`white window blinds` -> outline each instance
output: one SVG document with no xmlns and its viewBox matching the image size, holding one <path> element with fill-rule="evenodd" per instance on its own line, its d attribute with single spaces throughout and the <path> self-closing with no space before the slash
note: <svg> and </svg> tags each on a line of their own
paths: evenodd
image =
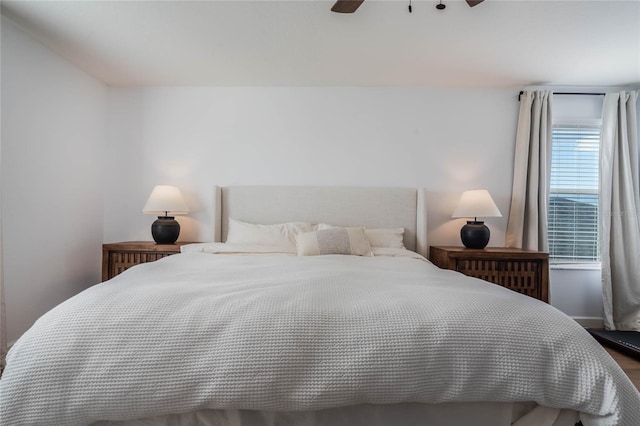
<svg viewBox="0 0 640 426">
<path fill-rule="evenodd" d="M 578 124 L 557 124 L 553 126 L 548 228 L 550 258 L 552 263 L 591 263 L 599 261 L 598 209 L 600 124 L 591 122 Z"/>
</svg>

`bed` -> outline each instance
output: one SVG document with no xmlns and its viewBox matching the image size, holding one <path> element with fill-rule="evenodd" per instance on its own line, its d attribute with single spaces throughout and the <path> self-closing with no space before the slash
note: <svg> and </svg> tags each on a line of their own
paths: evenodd
<svg viewBox="0 0 640 426">
<path fill-rule="evenodd" d="M 403 188 L 297 187 L 239 186 L 214 189 L 214 242 L 186 246 L 181 254 L 140 265 L 71 298 L 44 315 L 11 348 L 0 384 L 0 419 L 3 425 L 41 424 L 46 425 L 353 425 L 575 425 L 637 425 L 640 418 L 640 394 L 619 367 L 589 334 L 567 316 L 543 302 L 452 271 L 441 270 L 426 261 L 426 197 L 423 189 Z M 345 236 L 374 241 L 370 230 L 404 229 L 399 243 L 397 236 L 371 245 L 365 255 L 334 254 L 299 256 L 278 246 L 246 244 L 254 235 L 240 230 L 285 229 L 278 224 L 294 223 L 293 228 L 311 226 L 295 234 L 298 253 L 306 253 L 306 240 L 315 251 L 324 237 Z"/>
</svg>

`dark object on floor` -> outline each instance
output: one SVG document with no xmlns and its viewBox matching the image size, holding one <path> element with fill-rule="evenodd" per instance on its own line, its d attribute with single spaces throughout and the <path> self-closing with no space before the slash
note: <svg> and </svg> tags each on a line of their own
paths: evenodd
<svg viewBox="0 0 640 426">
<path fill-rule="evenodd" d="M 632 331 L 612 331 L 593 329 L 587 329 L 588 332 L 597 340 L 604 345 L 609 346 L 632 357 L 640 360 L 640 332 Z"/>
</svg>

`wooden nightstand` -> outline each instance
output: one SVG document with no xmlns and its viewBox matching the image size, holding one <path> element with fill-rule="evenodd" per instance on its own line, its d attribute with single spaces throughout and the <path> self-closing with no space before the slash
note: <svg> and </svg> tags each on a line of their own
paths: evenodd
<svg viewBox="0 0 640 426">
<path fill-rule="evenodd" d="M 469 249 L 462 247 L 453 247 L 431 246 L 429 253 L 429 260 L 441 268 L 458 271 L 466 275 L 482 279 L 541 300 L 548 303 L 549 270 L 548 254 L 543 252 L 506 248 Z"/>
<path fill-rule="evenodd" d="M 126 242 L 103 244 L 102 280 L 105 281 L 112 278 L 131 267 L 142 263 L 151 262 L 173 254 L 179 253 L 181 245 L 190 244 L 189 242 L 180 242 L 173 244 L 157 244 L 151 241 L 135 241 L 131 242 Z"/>
</svg>

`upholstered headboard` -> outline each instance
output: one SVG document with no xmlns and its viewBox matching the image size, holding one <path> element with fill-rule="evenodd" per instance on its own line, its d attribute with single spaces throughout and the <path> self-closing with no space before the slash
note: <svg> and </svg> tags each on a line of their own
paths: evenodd
<svg viewBox="0 0 640 426">
<path fill-rule="evenodd" d="M 270 224 L 297 221 L 316 223 L 326 223 L 339 226 L 364 226 L 370 228 L 386 228 L 401 227 L 405 228 L 404 244 L 409 249 L 427 256 L 425 190 L 410 188 L 344 187 L 265 186 L 232 186 L 214 188 L 214 241 L 226 241 L 229 218 L 251 223 Z"/>
</svg>

